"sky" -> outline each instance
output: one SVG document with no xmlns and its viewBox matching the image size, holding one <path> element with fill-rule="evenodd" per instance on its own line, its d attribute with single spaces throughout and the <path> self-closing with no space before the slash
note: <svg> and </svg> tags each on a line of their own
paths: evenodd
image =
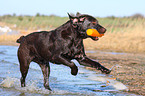
<svg viewBox="0 0 145 96">
<path fill-rule="evenodd" d="M 40 13 L 42 15 L 52 15 L 63 16 L 61 17 L 67 16 L 67 12 L 76 14 L 75 13 L 79 12 L 83 14 L 88 14 L 93 16 L 102 17 L 112 16 L 121 17 L 135 15 L 133 14 L 139 13 L 145 16 L 145 0 L 0 0 L 0 16 L 9 14 L 13 15 L 14 13 L 17 15 L 30 15 L 34 16 L 38 13 Z"/>
</svg>

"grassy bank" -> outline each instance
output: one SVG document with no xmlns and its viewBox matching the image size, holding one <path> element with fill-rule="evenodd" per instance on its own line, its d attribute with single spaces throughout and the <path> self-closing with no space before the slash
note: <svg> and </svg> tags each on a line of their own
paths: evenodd
<svg viewBox="0 0 145 96">
<path fill-rule="evenodd" d="M 2 34 L 4 35 L 0 35 L 0 45 L 12 45 L 17 46 L 18 44 L 17 45 L 16 40 L 21 36 L 19 35 L 12 35 Z"/>
<path fill-rule="evenodd" d="M 145 23 L 145 19 L 143 18 L 116 18 L 110 17 L 112 18 L 97 18 L 100 24 L 104 26 L 107 30 L 105 36 L 101 37 L 99 41 L 93 41 L 89 39 L 85 40 L 84 39 L 85 46 L 87 50 L 97 50 L 107 50 L 112 51 L 127 52 L 131 52 L 140 53 L 145 52 L 145 27 L 144 29 Z M 0 26 L 4 26 L 6 25 L 10 27 L 11 29 L 15 30 L 19 30 L 22 36 L 38 30 L 50 30 L 55 28 L 61 25 L 67 21 L 68 17 L 47 16 L 40 16 L 36 17 L 28 16 L 1 16 L 0 19 Z M 5 34 L 4 35 L 0 35 L 0 44 L 4 43 L 2 42 L 14 42 L 20 35 L 16 35 L 12 36 Z"/>
<path fill-rule="evenodd" d="M 4 16 L 0 17 L 1 26 L 2 25 L 7 25 L 11 27 L 11 28 L 15 30 L 20 30 L 21 32 L 21 30 L 25 31 L 34 30 L 47 30 L 58 27 L 60 25 L 67 21 L 68 19 L 67 17 L 63 17 L 51 16 L 41 16 L 37 17 L 31 16 Z"/>
</svg>

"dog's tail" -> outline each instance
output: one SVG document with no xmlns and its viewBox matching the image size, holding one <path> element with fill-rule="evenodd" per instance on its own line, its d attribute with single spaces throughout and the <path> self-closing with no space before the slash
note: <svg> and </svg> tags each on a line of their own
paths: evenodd
<svg viewBox="0 0 145 96">
<path fill-rule="evenodd" d="M 16 42 L 19 43 L 20 43 L 24 40 L 25 36 L 21 36 L 19 39 L 18 38 Z"/>
</svg>

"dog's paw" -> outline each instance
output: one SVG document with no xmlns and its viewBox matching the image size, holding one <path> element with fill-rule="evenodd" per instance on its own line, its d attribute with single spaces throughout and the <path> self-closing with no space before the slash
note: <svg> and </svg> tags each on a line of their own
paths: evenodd
<svg viewBox="0 0 145 96">
<path fill-rule="evenodd" d="M 52 91 L 49 86 L 44 86 L 46 90 L 47 89 L 49 90 Z"/>
<path fill-rule="evenodd" d="M 78 72 L 78 68 L 79 67 L 75 66 L 71 68 L 71 74 L 75 76 L 76 76 Z"/>
<path fill-rule="evenodd" d="M 102 73 L 109 74 L 111 73 L 111 70 L 107 69 L 102 69 L 102 71 L 101 69 Z"/>
<path fill-rule="evenodd" d="M 111 70 L 105 70 L 106 75 L 107 74 L 110 74 L 111 72 Z"/>
</svg>

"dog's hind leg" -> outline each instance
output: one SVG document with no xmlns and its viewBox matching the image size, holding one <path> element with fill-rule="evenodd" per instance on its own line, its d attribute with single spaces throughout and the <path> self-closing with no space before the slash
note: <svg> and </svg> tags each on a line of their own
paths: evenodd
<svg viewBox="0 0 145 96">
<path fill-rule="evenodd" d="M 20 78 L 21 83 L 21 87 L 25 87 L 25 79 L 27 75 L 30 63 L 32 59 L 32 58 L 33 57 L 29 56 L 29 50 L 27 49 L 26 51 L 25 47 L 19 47 L 18 52 L 18 58 L 20 65 L 21 79 Z"/>
<path fill-rule="evenodd" d="M 44 87 L 49 90 L 51 90 L 49 86 L 49 81 L 50 69 L 49 62 L 46 64 L 39 64 L 40 68 L 41 67 L 44 78 Z"/>
<path fill-rule="evenodd" d="M 37 63 L 37 65 L 38 63 L 41 68 L 43 74 L 44 80 L 44 87 L 49 90 L 51 90 L 49 86 L 49 80 L 50 70 L 49 61 L 42 60 L 38 60 L 40 59 L 36 57 L 36 58 L 33 59 L 33 61 Z"/>
</svg>

